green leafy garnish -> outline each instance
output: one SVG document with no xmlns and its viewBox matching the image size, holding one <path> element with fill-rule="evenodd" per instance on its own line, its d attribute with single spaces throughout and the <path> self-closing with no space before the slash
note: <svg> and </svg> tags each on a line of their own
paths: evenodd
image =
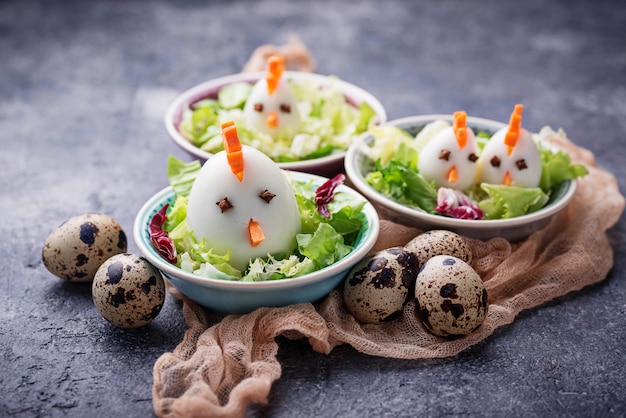
<svg viewBox="0 0 626 418">
<path fill-rule="evenodd" d="M 200 162 L 196 160 L 186 163 L 172 156 L 171 155 L 168 159 L 167 175 L 170 183 L 175 193 L 179 196 L 187 197 L 189 194 L 194 181 L 201 167 Z"/>
<path fill-rule="evenodd" d="M 485 219 L 498 219 L 511 218 L 524 215 L 535 211 L 544 206 L 549 201 L 549 196 L 542 191 L 540 187 L 532 188 L 498 185 L 482 183 L 480 187 L 489 197 L 478 202 L 478 206 L 485 212 Z"/>
<path fill-rule="evenodd" d="M 433 183 L 428 181 L 416 171 L 412 169 L 410 165 L 402 161 L 391 160 L 384 168 L 377 160 L 374 170 L 366 175 L 365 180 L 375 189 L 379 192 L 390 197 L 400 203 L 417 207 L 429 213 L 435 213 L 434 210 L 437 204 L 437 190 Z"/>
<path fill-rule="evenodd" d="M 237 82 L 224 86 L 218 93 L 218 104 L 224 109 L 233 109 L 238 108 L 243 109 L 246 101 L 252 89 L 252 85 L 246 82 Z"/>
</svg>

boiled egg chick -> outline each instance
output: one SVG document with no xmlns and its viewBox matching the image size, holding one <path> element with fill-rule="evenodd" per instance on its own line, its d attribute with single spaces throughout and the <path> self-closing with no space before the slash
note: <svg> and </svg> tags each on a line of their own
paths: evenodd
<svg viewBox="0 0 626 418">
<path fill-rule="evenodd" d="M 518 104 L 512 113 L 509 126 L 496 132 L 486 144 L 478 161 L 480 182 L 525 187 L 538 187 L 541 176 L 541 161 L 540 152 L 530 133 L 525 129 L 521 127 L 523 105 Z"/>
<path fill-rule="evenodd" d="M 222 125 L 225 150 L 217 153 L 205 162 L 193 185 L 189 196 L 187 212 L 187 225 L 199 241 L 206 240 L 206 245 L 220 254 L 230 253 L 230 262 L 233 267 L 242 270 L 246 268 L 250 260 L 270 254 L 290 254 L 296 246 L 296 235 L 301 229 L 301 222 L 294 194 L 284 174 L 272 160 L 261 152 L 251 147 L 240 144 L 234 124 L 229 122 Z"/>
<path fill-rule="evenodd" d="M 479 150 L 474 132 L 466 126 L 466 112 L 460 111 L 454 113 L 454 119 L 453 126 L 442 130 L 429 141 L 420 152 L 418 162 L 418 170 L 427 181 L 434 181 L 437 187 L 447 187 L 461 190 L 469 188 L 475 183 Z"/>
<path fill-rule="evenodd" d="M 300 117 L 296 98 L 292 89 L 287 80 L 283 75 L 284 69 L 284 60 L 282 56 L 275 55 L 268 59 L 268 68 L 266 76 L 258 81 L 253 88 L 244 107 L 244 113 L 247 123 L 253 128 L 259 131 L 270 135 L 274 138 L 283 137 L 293 137 L 300 129 Z"/>
</svg>

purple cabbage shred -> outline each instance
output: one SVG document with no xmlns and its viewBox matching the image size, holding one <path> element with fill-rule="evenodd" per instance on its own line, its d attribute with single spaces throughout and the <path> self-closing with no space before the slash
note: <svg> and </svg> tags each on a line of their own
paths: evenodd
<svg viewBox="0 0 626 418">
<path fill-rule="evenodd" d="M 460 219 L 481 220 L 484 216 L 484 212 L 478 207 L 477 203 L 460 191 L 454 189 L 441 187 L 438 191 L 437 198 L 437 206 L 434 210 L 442 215 Z"/>
</svg>

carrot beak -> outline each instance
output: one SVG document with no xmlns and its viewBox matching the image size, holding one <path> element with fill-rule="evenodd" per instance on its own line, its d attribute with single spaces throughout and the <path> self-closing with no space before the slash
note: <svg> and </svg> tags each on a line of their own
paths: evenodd
<svg viewBox="0 0 626 418">
<path fill-rule="evenodd" d="M 278 117 L 276 112 L 274 111 L 270 111 L 272 112 L 269 112 L 266 118 L 266 123 L 269 127 L 274 128 L 276 128 L 278 125 Z"/>
<path fill-rule="evenodd" d="M 453 183 L 457 182 L 458 178 L 458 173 L 457 169 L 455 165 L 453 165 L 449 170 L 447 174 L 447 180 L 448 182 Z"/>
<path fill-rule="evenodd" d="M 512 181 L 511 178 L 510 172 L 508 171 L 507 170 L 503 179 L 503 184 L 507 186 L 510 186 Z"/>
<path fill-rule="evenodd" d="M 251 246 L 255 247 L 261 243 L 265 239 L 262 228 L 258 222 L 250 219 L 248 226 L 248 233 Z"/>
</svg>

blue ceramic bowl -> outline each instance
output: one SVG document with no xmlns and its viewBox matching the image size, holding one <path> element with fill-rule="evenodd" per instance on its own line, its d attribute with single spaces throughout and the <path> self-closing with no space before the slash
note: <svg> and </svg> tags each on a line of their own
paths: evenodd
<svg viewBox="0 0 626 418">
<path fill-rule="evenodd" d="M 223 87 L 238 82 L 254 83 L 266 75 L 263 71 L 253 73 L 238 73 L 213 79 L 197 85 L 183 92 L 169 105 L 164 118 L 165 127 L 170 137 L 177 145 L 199 161 L 203 162 L 210 158 L 213 154 L 199 148 L 184 137 L 180 132 L 179 127 L 185 112 L 192 104 L 204 99 L 217 97 L 218 91 Z M 281 169 L 299 171 L 332 177 L 339 172 L 343 172 L 343 163 L 346 152 L 344 151 L 327 156 L 308 160 L 276 163 Z M 386 111 L 378 99 L 360 87 L 339 79 L 334 81 L 339 89 L 343 92 L 347 102 L 357 107 L 362 101 L 367 103 L 375 110 L 377 123 L 384 123 L 387 119 Z M 328 76 L 312 73 L 293 71 L 286 71 L 284 75 L 295 82 L 313 81 L 321 86 L 328 85 L 330 81 Z"/>
<path fill-rule="evenodd" d="M 551 218 L 566 207 L 574 195 L 577 185 L 576 181 L 567 181 L 561 184 L 552 192 L 549 202 L 538 211 L 522 216 L 508 219 L 486 220 L 473 220 L 459 219 L 431 214 L 418 208 L 402 204 L 378 192 L 364 179 L 373 169 L 374 163 L 365 150 L 373 140 L 372 134 L 364 134 L 349 148 L 345 160 L 346 173 L 353 186 L 372 202 L 382 217 L 424 230 L 443 229 L 450 230 L 467 237 L 484 240 L 496 237 L 502 237 L 512 241 L 519 241 L 546 225 Z M 400 127 L 415 135 L 428 123 L 438 120 L 452 121 L 452 115 L 420 115 L 393 120 L 384 124 Z M 467 125 L 475 131 L 485 131 L 492 134 L 507 124 L 477 117 L 467 117 Z"/>
<path fill-rule="evenodd" d="M 352 266 L 366 256 L 375 244 L 379 231 L 379 221 L 376 211 L 370 203 L 366 203 L 363 212 L 365 222 L 352 252 L 333 265 L 300 277 L 280 280 L 257 282 L 243 282 L 224 280 L 222 275 L 216 270 L 215 277 L 209 278 L 201 277 L 185 271 L 165 261 L 154 248 L 149 238 L 148 227 L 151 218 L 166 204 L 174 204 L 175 195 L 171 187 L 167 187 L 156 194 L 147 201 L 137 214 L 134 225 L 134 238 L 141 253 L 147 260 L 159 269 L 175 288 L 188 297 L 206 308 L 223 315 L 248 313 L 259 307 L 277 307 L 306 302 L 313 302 L 325 296 L 343 280 Z M 313 180 L 317 186 L 326 182 L 325 178 L 305 173 L 290 173 L 296 181 L 306 182 Z M 347 186 L 342 185 L 336 190 L 350 194 L 358 199 L 365 200 L 360 194 Z"/>
</svg>

